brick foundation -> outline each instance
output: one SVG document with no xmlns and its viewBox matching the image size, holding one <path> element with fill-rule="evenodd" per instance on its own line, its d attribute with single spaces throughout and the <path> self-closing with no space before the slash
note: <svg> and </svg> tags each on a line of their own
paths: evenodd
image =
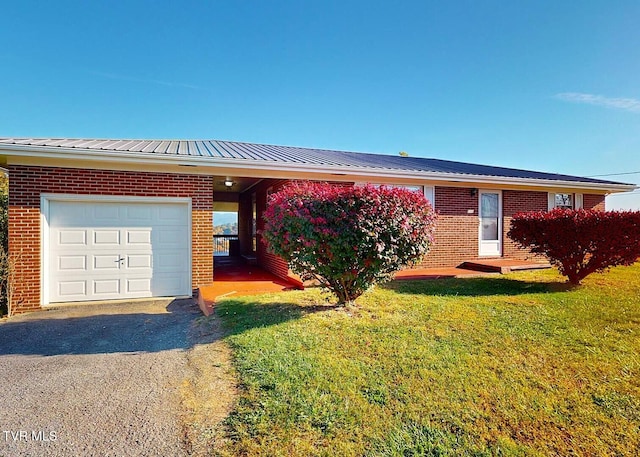
<svg viewBox="0 0 640 457">
<path fill-rule="evenodd" d="M 40 250 L 41 246 L 40 221 L 40 193 L 124 196 L 187 197 L 192 198 L 192 284 L 194 288 L 211 282 L 213 275 L 213 230 L 212 223 L 213 181 L 211 177 L 190 175 L 56 168 L 49 167 L 9 166 L 9 252 L 19 259 L 14 283 L 15 288 L 11 311 L 17 313 L 40 309 L 41 286 L 40 281 L 41 270 Z"/>
</svg>

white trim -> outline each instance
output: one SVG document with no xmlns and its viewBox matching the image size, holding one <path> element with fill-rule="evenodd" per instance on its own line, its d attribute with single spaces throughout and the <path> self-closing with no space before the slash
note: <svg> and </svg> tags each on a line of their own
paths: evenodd
<svg viewBox="0 0 640 457">
<path fill-rule="evenodd" d="M 188 284 L 190 289 L 192 287 L 193 273 L 192 253 L 193 249 L 192 238 L 192 229 L 193 225 L 192 214 L 192 199 L 189 197 L 158 197 L 136 196 L 97 195 L 83 194 L 60 194 L 42 193 L 40 196 L 40 215 L 41 226 L 40 255 L 41 260 L 40 269 L 40 298 L 41 306 L 46 306 L 50 304 L 49 295 L 49 282 L 50 278 L 49 265 L 49 240 L 50 230 L 48 221 L 50 217 L 50 201 L 93 202 L 134 203 L 141 203 L 186 204 L 188 211 L 188 263 L 189 267 Z"/>
<path fill-rule="evenodd" d="M 427 185 L 423 186 L 424 191 L 424 195 L 425 197 L 431 204 L 432 209 L 435 209 L 435 186 L 430 186 Z"/>
<path fill-rule="evenodd" d="M 554 209 L 555 207 L 555 196 L 556 192 L 548 192 L 548 211 L 550 211 Z"/>
<path fill-rule="evenodd" d="M 48 221 L 50 215 L 49 212 L 49 204 L 51 199 L 46 197 L 47 194 L 41 194 L 40 201 L 40 214 L 41 228 L 40 232 L 41 236 L 40 245 L 41 260 L 40 271 L 40 303 L 42 307 L 49 304 L 49 272 L 49 253 L 50 249 L 49 245 L 50 233 Z"/>
<path fill-rule="evenodd" d="M 19 164 L 20 160 L 14 162 L 13 157 L 34 158 L 37 163 L 42 163 L 43 159 L 59 159 L 71 162 L 90 163 L 100 162 L 125 168 L 138 164 L 147 168 L 157 166 L 164 168 L 171 168 L 171 172 L 176 172 L 175 167 L 184 166 L 183 173 L 204 174 L 238 174 L 238 169 L 252 175 L 256 172 L 270 172 L 257 177 L 271 177 L 277 179 L 313 179 L 313 175 L 326 174 L 334 175 L 334 180 L 362 181 L 368 178 L 401 179 L 416 179 L 443 182 L 454 182 L 496 185 L 509 185 L 529 187 L 563 188 L 593 190 L 603 192 L 616 192 L 636 190 L 638 187 L 632 184 L 622 184 L 594 183 L 545 179 L 521 178 L 452 173 L 368 168 L 370 167 L 318 165 L 264 161 L 265 162 L 252 162 L 245 159 L 202 157 L 115 151 L 99 151 L 88 149 L 14 145 L 0 145 L 0 156 L 6 156 L 9 164 Z"/>
<path fill-rule="evenodd" d="M 502 190 L 496 189 L 478 189 L 478 212 L 477 216 L 478 222 L 478 257 L 502 257 L 504 244 L 503 239 L 503 223 L 504 219 L 503 210 L 503 199 Z M 497 239 L 498 247 L 498 253 L 491 253 L 487 254 L 482 252 L 482 222 L 481 199 L 483 193 L 498 194 L 498 235 Z"/>
<path fill-rule="evenodd" d="M 581 193 L 575 193 L 574 196 L 574 209 L 582 209 L 584 205 L 583 200 L 583 194 Z"/>
<path fill-rule="evenodd" d="M 191 197 L 161 197 L 145 196 L 113 195 L 72 194 L 61 194 L 41 193 L 41 202 L 44 197 L 49 200 L 62 201 L 76 201 L 80 202 L 93 201 L 109 202 L 152 203 L 177 203 L 188 204 L 191 210 Z"/>
</svg>

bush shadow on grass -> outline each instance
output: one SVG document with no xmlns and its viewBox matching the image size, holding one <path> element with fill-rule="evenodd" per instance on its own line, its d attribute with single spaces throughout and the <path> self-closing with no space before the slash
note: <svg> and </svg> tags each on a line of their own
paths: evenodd
<svg viewBox="0 0 640 457">
<path fill-rule="evenodd" d="M 458 278 L 450 278 L 415 280 L 400 280 L 378 285 L 379 288 L 396 292 L 400 294 L 417 294 L 421 295 L 475 297 L 505 295 L 543 294 L 569 291 L 577 287 L 568 283 L 560 282 L 530 282 L 512 279 L 501 276 Z M 215 315 L 223 321 L 226 335 L 238 334 L 252 329 L 277 325 L 293 320 L 297 320 L 310 313 L 326 312 L 344 309 L 346 313 L 351 311 L 347 308 L 333 304 L 307 304 L 284 301 L 280 302 L 263 302 L 246 299 L 238 299 L 226 298 L 215 305 Z M 286 300 L 286 293 L 281 297 Z"/>
<path fill-rule="evenodd" d="M 223 321 L 226 334 L 238 334 L 256 328 L 273 326 L 293 320 L 299 319 L 308 314 L 322 312 L 327 312 L 344 308 L 335 304 L 317 305 L 306 305 L 289 302 L 280 302 L 262 303 L 245 300 L 225 299 L 216 304 L 215 315 Z"/>
<path fill-rule="evenodd" d="M 501 276 L 493 276 L 489 277 L 459 278 L 450 278 L 415 280 L 396 280 L 379 286 L 382 288 L 404 294 L 413 294 L 443 296 L 466 296 L 473 297 L 503 295 L 515 295 L 549 293 L 570 291 L 577 286 L 564 282 L 531 282 L 512 279 Z"/>
</svg>

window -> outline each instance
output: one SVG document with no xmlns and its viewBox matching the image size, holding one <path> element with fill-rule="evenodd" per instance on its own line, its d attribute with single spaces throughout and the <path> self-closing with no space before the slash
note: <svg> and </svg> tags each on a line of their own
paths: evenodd
<svg viewBox="0 0 640 457">
<path fill-rule="evenodd" d="M 579 193 L 557 193 L 553 192 L 548 194 L 549 200 L 548 209 L 551 210 L 555 208 L 576 209 L 582 208 L 583 204 L 583 194 Z"/>
<path fill-rule="evenodd" d="M 573 194 L 555 193 L 554 208 L 562 208 L 573 209 L 574 206 L 573 201 Z"/>
<path fill-rule="evenodd" d="M 418 192 L 422 193 L 423 191 L 423 186 L 402 185 L 401 185 L 390 185 L 390 187 L 397 188 L 403 188 L 410 191 L 414 192 Z"/>
<path fill-rule="evenodd" d="M 423 193 L 427 199 L 431 204 L 434 208 L 434 186 L 407 185 L 395 184 L 382 184 L 388 187 L 399 188 L 404 188 L 411 191 Z M 363 182 L 361 183 L 356 183 L 355 186 L 363 186 L 366 184 Z M 383 185 L 378 183 L 368 183 L 372 185 L 377 186 Z"/>
</svg>

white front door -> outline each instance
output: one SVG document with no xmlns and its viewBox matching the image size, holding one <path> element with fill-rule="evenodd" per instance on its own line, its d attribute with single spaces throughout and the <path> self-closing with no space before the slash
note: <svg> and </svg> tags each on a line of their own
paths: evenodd
<svg viewBox="0 0 640 457">
<path fill-rule="evenodd" d="M 489 190 L 479 190 L 479 256 L 502 256 L 502 212 L 501 191 Z"/>
<path fill-rule="evenodd" d="M 191 295 L 190 272 L 190 223 L 189 204 L 177 203 L 117 201 L 80 201 L 52 199 L 48 202 L 46 216 L 48 227 L 47 253 L 48 261 L 47 302 L 55 302 L 139 298 L 145 297 Z"/>
</svg>

